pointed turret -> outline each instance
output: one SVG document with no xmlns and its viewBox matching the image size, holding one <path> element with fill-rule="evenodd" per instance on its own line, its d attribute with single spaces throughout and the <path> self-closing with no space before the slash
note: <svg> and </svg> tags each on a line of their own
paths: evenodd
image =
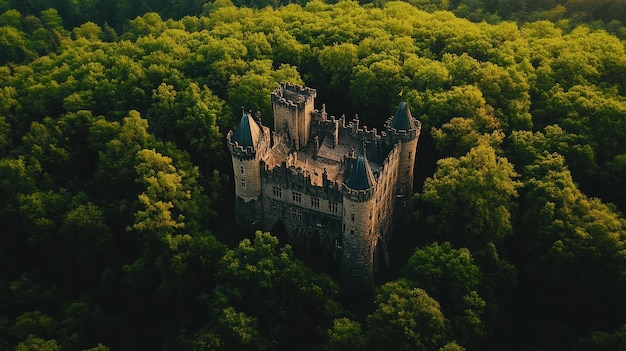
<svg viewBox="0 0 626 351">
<path fill-rule="evenodd" d="M 410 110 L 406 102 L 401 102 L 398 106 L 394 115 L 391 121 L 391 127 L 397 130 L 411 130 L 415 128 Z"/>
<path fill-rule="evenodd" d="M 401 222 L 406 222 L 411 216 L 412 211 L 410 198 L 413 196 L 413 180 L 416 150 L 421 128 L 421 123 L 413 117 L 409 108 L 406 102 L 401 102 L 398 106 L 393 116 L 390 116 L 385 124 L 386 130 L 393 143 L 400 142 L 400 152 L 398 166 L 398 180 L 396 184 L 396 204 L 394 214 L 395 218 Z"/>
<path fill-rule="evenodd" d="M 376 205 L 374 195 L 376 191 L 376 182 L 368 161 L 364 153 L 358 155 L 348 177 L 344 180 L 343 195 L 343 224 L 344 222 L 342 239 L 343 245 L 343 252 L 340 269 L 340 280 L 347 293 L 360 293 L 372 291 L 374 281 L 373 270 L 374 254 L 376 247 L 377 238 L 379 234 L 374 224 L 375 218 L 373 214 Z"/>
<path fill-rule="evenodd" d="M 375 184 L 375 180 L 369 164 L 365 155 L 359 155 L 351 172 L 349 176 L 345 181 L 345 185 L 354 190 L 367 190 L 372 188 Z"/>
<path fill-rule="evenodd" d="M 256 149 L 259 139 L 261 136 L 261 130 L 250 114 L 244 113 L 241 119 L 238 127 L 233 133 L 231 140 L 233 143 L 237 143 L 240 147 Z"/>
<path fill-rule="evenodd" d="M 235 193 L 236 197 L 235 208 L 235 212 L 237 223 L 242 226 L 249 228 L 256 227 L 262 220 L 262 208 L 259 200 L 261 195 L 261 164 L 260 162 L 269 149 L 269 130 L 267 127 L 259 126 L 251 114 L 244 112 L 238 126 L 234 131 L 230 131 L 227 136 L 227 144 L 232 157 L 233 169 L 233 177 L 235 181 Z"/>
</svg>

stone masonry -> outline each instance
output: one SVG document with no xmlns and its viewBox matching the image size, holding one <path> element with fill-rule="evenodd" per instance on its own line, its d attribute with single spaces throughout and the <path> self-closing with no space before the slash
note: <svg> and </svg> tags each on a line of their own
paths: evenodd
<svg viewBox="0 0 626 351">
<path fill-rule="evenodd" d="M 236 220 L 240 226 L 268 231 L 280 224 L 286 229 L 288 242 L 294 247 L 307 248 L 316 245 L 339 266 L 339 276 L 342 287 L 349 292 L 369 291 L 373 286 L 375 272 L 380 265 L 388 263 L 387 244 L 390 239 L 394 224 L 407 219 L 411 215 L 410 200 L 413 190 L 413 178 L 415 158 L 421 123 L 412 116 L 406 103 L 400 103 L 394 115 L 388 118 L 383 132 L 361 126 L 357 117 L 350 121 L 343 117 L 328 116 L 324 104 L 320 111 L 314 108 L 316 93 L 313 89 L 283 82 L 271 95 L 274 115 L 274 131 L 263 125 L 260 118 L 244 112 L 238 128 L 228 133 L 227 140 L 232 159 L 234 172 Z"/>
</svg>

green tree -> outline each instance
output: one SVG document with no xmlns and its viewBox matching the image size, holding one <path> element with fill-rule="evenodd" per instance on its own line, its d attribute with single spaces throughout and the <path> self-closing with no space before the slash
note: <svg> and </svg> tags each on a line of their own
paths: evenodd
<svg viewBox="0 0 626 351">
<path fill-rule="evenodd" d="M 381 116 L 388 116 L 392 110 L 392 105 L 401 91 L 406 79 L 401 73 L 403 68 L 396 60 L 389 58 L 370 58 L 366 60 L 365 59 L 354 68 L 352 77 L 350 83 L 350 95 L 353 100 L 353 103 L 361 107 L 363 117 L 363 123 L 367 125 L 377 125 Z"/>
<path fill-rule="evenodd" d="M 622 250 L 626 237 L 624 219 L 598 200 L 588 198 L 580 192 L 573 181 L 561 155 L 545 153 L 539 160 L 525 168 L 523 176 L 524 185 L 520 199 L 520 223 L 517 227 L 516 234 L 518 249 L 523 256 L 520 263 L 521 281 L 533 290 L 533 294 L 542 306 L 550 306 L 548 311 L 538 311 L 543 318 L 550 318 L 543 326 L 552 325 L 556 328 L 568 330 L 571 335 L 581 335 L 592 330 L 607 330 L 622 322 L 625 306 L 621 298 L 626 288 L 626 282 L 622 274 L 626 265 L 626 259 Z M 563 335 L 550 341 L 553 347 L 571 346 L 573 341 Z M 576 313 L 569 312 L 567 308 L 577 303 Z"/>
<path fill-rule="evenodd" d="M 370 346 L 375 349 L 390 348 L 397 350 L 434 350 L 444 345 L 449 339 L 448 323 L 440 309 L 439 303 L 427 294 L 424 290 L 417 288 L 412 288 L 402 281 L 388 283 L 377 289 L 375 303 L 377 307 L 367 318 L 367 331 L 370 341 Z"/>
<path fill-rule="evenodd" d="M 416 194 L 418 219 L 423 220 L 433 227 L 435 236 L 441 240 L 447 240 L 459 247 L 467 246 L 474 252 L 482 250 L 489 241 L 500 245 L 503 239 L 512 232 L 511 213 L 519 184 L 515 179 L 517 175 L 512 166 L 504 157 L 497 156 L 493 148 L 487 145 L 480 145 L 471 149 L 466 155 L 459 158 L 448 158 L 438 161 L 438 168 L 433 177 L 426 180 L 423 192 Z"/>
<path fill-rule="evenodd" d="M 452 329 L 456 338 L 464 345 L 474 345 L 482 339 L 484 333 L 483 316 L 486 302 L 479 296 L 478 291 L 481 284 L 482 274 L 467 248 L 453 249 L 450 243 L 446 242 L 442 244 L 434 243 L 422 248 L 418 248 L 405 265 L 403 277 L 416 286 L 422 288 L 431 296 L 440 303 L 442 312 L 450 320 Z"/>
<path fill-rule="evenodd" d="M 219 264 L 219 268 L 216 276 L 217 282 L 211 301 L 211 310 L 218 320 L 210 335 L 218 335 L 221 341 L 219 349 L 247 349 L 251 348 L 264 349 L 288 348 L 309 345 L 321 344 L 323 340 L 323 331 L 331 326 L 339 311 L 336 301 L 337 285 L 329 277 L 314 274 L 300 262 L 294 259 L 291 249 L 288 245 L 280 247 L 277 239 L 269 234 L 257 232 L 253 241 L 245 239 L 236 248 L 227 251 Z"/>
<path fill-rule="evenodd" d="M 326 349 L 330 351 L 333 350 L 355 350 L 353 351 L 363 350 L 367 344 L 367 340 L 364 334 L 360 323 L 344 317 L 345 318 L 339 318 L 334 320 L 332 329 L 327 329 L 327 333 L 328 341 L 327 339 Z"/>
<path fill-rule="evenodd" d="M 10 148 L 12 143 L 11 136 L 11 127 L 4 116 L 0 116 L 0 158 L 7 154 Z"/>
<path fill-rule="evenodd" d="M 319 52 L 318 60 L 322 68 L 331 75 L 330 80 L 330 85 L 336 89 L 342 89 L 347 90 L 352 72 L 358 61 L 357 50 L 357 46 L 351 43 L 344 43 L 326 47 Z"/>
<path fill-rule="evenodd" d="M 25 33 L 14 27 L 5 25 L 0 27 L 0 63 L 5 64 L 11 62 L 22 62 L 25 58 L 30 56 L 29 50 L 26 46 L 26 40 Z"/>
<path fill-rule="evenodd" d="M 579 351 L 585 350 L 596 351 L 606 351 L 611 350 L 622 351 L 626 350 L 626 325 L 623 325 L 615 331 L 609 332 L 594 331 L 590 336 L 582 338 L 578 341 L 574 350 Z"/>
</svg>

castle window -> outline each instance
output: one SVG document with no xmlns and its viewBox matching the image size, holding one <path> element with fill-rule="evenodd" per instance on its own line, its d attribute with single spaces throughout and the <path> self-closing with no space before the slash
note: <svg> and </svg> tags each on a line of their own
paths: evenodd
<svg viewBox="0 0 626 351">
<path fill-rule="evenodd" d="M 412 154 L 412 153 L 410 150 L 408 154 L 408 158 L 410 161 Z"/>
<path fill-rule="evenodd" d="M 279 187 L 274 187 L 273 185 L 272 189 L 273 195 L 278 198 L 281 198 L 282 196 L 282 189 Z"/>
<path fill-rule="evenodd" d="M 354 235 L 354 230 L 351 230 L 350 233 L 352 235 Z"/>
<path fill-rule="evenodd" d="M 369 217 L 370 221 L 372 219 L 373 213 L 370 209 Z"/>
<path fill-rule="evenodd" d="M 320 199 L 316 197 L 311 197 L 311 205 L 314 209 L 315 208 L 319 209 L 320 205 Z"/>
<path fill-rule="evenodd" d="M 338 204 L 335 202 L 329 202 L 329 212 L 333 213 L 337 213 L 338 211 Z"/>
<path fill-rule="evenodd" d="M 296 202 L 301 203 L 302 199 L 302 194 L 297 192 L 292 192 L 292 198 L 294 202 Z"/>
<path fill-rule="evenodd" d="M 351 221 L 354 222 L 355 220 L 355 214 L 351 214 Z"/>
<path fill-rule="evenodd" d="M 244 167 L 242 166 L 240 166 L 240 173 L 243 174 L 244 174 Z"/>
<path fill-rule="evenodd" d="M 303 216 L 302 213 L 301 209 L 297 208 L 294 208 L 292 211 L 292 217 L 294 220 L 301 221 Z"/>
<path fill-rule="evenodd" d="M 246 183 L 245 179 L 242 178 L 241 181 L 241 187 L 245 189 L 246 187 Z"/>
</svg>

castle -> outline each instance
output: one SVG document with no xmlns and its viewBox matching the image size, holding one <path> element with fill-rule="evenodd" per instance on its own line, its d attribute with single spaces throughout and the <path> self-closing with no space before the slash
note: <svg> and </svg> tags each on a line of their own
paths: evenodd
<svg viewBox="0 0 626 351">
<path fill-rule="evenodd" d="M 235 209 L 237 222 L 240 226 L 268 231 L 280 224 L 287 231 L 288 241 L 294 247 L 310 247 L 315 244 L 338 264 L 340 284 L 348 291 L 366 291 L 373 286 L 375 272 L 380 265 L 388 262 L 387 246 L 395 223 L 411 217 L 410 198 L 412 194 L 415 158 L 421 123 L 413 117 L 406 103 L 400 103 L 394 115 L 387 119 L 382 132 L 359 125 L 358 116 L 347 122 L 345 116 L 338 118 L 328 115 L 323 105 L 321 111 L 314 108 L 316 90 L 287 83 L 282 83 L 271 95 L 274 118 L 274 131 L 263 125 L 259 115 L 255 116 L 244 112 L 238 127 L 227 134 L 227 143 L 232 156 L 235 186 Z"/>
</svg>

